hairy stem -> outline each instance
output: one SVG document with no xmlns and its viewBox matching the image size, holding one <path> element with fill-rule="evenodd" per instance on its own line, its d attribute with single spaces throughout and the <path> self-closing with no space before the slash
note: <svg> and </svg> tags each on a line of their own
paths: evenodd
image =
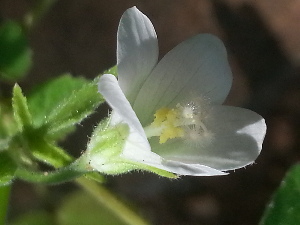
<svg viewBox="0 0 300 225">
<path fill-rule="evenodd" d="M 70 181 L 84 174 L 82 172 L 70 169 L 67 166 L 66 168 L 60 169 L 54 171 L 48 172 L 39 172 L 27 170 L 26 169 L 18 168 L 16 172 L 16 176 L 20 179 L 24 180 L 28 182 L 36 183 L 51 184 L 55 184 Z"/>
</svg>

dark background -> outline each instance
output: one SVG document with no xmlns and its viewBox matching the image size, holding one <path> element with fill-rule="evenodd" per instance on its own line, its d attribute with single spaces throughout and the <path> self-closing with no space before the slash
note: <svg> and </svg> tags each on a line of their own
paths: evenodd
<svg viewBox="0 0 300 225">
<path fill-rule="evenodd" d="M 253 225 L 257 224 L 273 192 L 278 186 L 288 168 L 299 160 L 300 96 L 300 79 L 299 74 L 300 52 L 300 2 L 296 0 L 262 0 L 258 1 L 252 0 L 155 0 L 149 1 L 109 0 L 58 0 L 44 18 L 30 31 L 30 41 L 34 54 L 34 65 L 29 74 L 20 84 L 26 93 L 33 86 L 68 71 L 75 76 L 82 76 L 93 78 L 116 63 L 116 33 L 119 19 L 126 9 L 135 5 L 151 19 L 157 31 L 161 56 L 185 39 L 199 33 L 213 33 L 221 38 L 227 48 L 234 77 L 233 87 L 227 100 L 227 104 L 250 108 L 265 117 L 268 129 L 262 152 L 255 164 L 232 172 L 229 176 L 215 177 L 183 177 L 174 181 L 146 173 L 137 172 L 115 177 L 108 177 L 107 185 L 119 195 L 136 205 L 142 214 L 154 224 L 163 225 L 168 224 L 177 225 Z M 12 204 L 10 208 L 10 218 L 32 209 L 43 207 L 51 211 L 62 196 L 76 188 L 71 184 L 50 187 L 50 197 L 41 200 L 39 191 L 28 184 L 16 181 L 12 195 Z M 84 123 L 64 144 L 75 156 L 85 149 L 85 145 L 94 123 L 107 113 L 107 108 L 102 106 L 93 118 Z M 35 1 L 23 0 L 0 0 L 0 18 L 22 19 L 27 10 L 33 5 Z"/>
</svg>

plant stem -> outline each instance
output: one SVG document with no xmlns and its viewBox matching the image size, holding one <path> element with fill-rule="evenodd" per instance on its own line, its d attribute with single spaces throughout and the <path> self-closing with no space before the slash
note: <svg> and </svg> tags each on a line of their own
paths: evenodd
<svg viewBox="0 0 300 225">
<path fill-rule="evenodd" d="M 16 176 L 20 179 L 24 180 L 28 182 L 36 183 L 51 184 L 56 184 L 69 181 L 74 179 L 84 174 L 83 173 L 83 172 L 72 170 L 71 170 L 67 167 L 66 167 L 62 169 L 58 169 L 54 171 L 48 172 L 40 172 L 25 170 L 27 169 L 18 168 L 16 172 Z"/>
<path fill-rule="evenodd" d="M 11 187 L 11 185 L 6 185 L 8 186 L 4 186 L 0 187 L 0 225 L 5 225 L 6 220 L 6 216 L 8 207 L 10 193 Z"/>
<path fill-rule="evenodd" d="M 125 222 L 130 225 L 149 225 L 149 223 L 147 222 L 142 218 L 135 212 L 123 203 L 107 189 L 101 185 L 93 181 L 83 178 L 78 178 L 76 181 L 81 187 L 93 196 L 94 196 L 97 201 L 110 210 L 118 217 Z"/>
</svg>

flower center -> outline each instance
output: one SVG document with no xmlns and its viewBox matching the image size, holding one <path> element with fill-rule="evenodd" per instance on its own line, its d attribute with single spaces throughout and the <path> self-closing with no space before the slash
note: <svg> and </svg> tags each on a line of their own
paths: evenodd
<svg viewBox="0 0 300 225">
<path fill-rule="evenodd" d="M 159 137 L 159 143 L 162 144 L 166 142 L 167 140 L 175 138 L 187 138 L 195 140 L 202 134 L 208 132 L 206 127 L 202 121 L 204 117 L 200 110 L 200 106 L 193 102 L 192 102 L 182 106 L 178 103 L 175 108 L 168 108 L 164 107 L 157 110 L 154 115 L 154 121 L 148 126 L 144 128 L 147 138 L 155 136 Z"/>
</svg>

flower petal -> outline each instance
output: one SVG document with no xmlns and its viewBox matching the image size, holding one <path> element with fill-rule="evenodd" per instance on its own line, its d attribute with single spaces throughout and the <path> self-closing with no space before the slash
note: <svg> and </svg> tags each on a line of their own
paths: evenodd
<svg viewBox="0 0 300 225">
<path fill-rule="evenodd" d="M 150 146 L 145 135 L 144 131 L 128 101 L 119 86 L 115 76 L 108 74 L 104 74 L 99 81 L 99 91 L 104 97 L 109 105 L 112 107 L 113 111 L 110 124 L 113 126 L 119 123 L 125 123 L 129 125 L 130 131 L 128 139 L 126 140 L 122 155 L 121 155 L 124 159 L 129 160 L 135 163 L 141 163 L 153 167 L 165 170 L 174 173 L 182 175 L 204 176 L 221 175 L 225 174 L 220 171 L 201 165 L 195 165 L 178 162 L 174 162 L 171 160 L 165 160 L 155 153 L 151 151 Z"/>
<path fill-rule="evenodd" d="M 193 37 L 181 43 L 172 50 L 159 62 L 147 79 L 141 89 L 133 105 L 134 110 L 138 116 L 143 125 L 148 125 L 153 118 L 154 112 L 161 107 L 172 106 L 187 100 L 193 96 L 203 97 L 214 103 L 218 104 L 223 102 L 227 96 L 231 87 L 232 79 L 231 70 L 228 63 L 226 50 L 222 42 L 215 36 L 208 34 L 202 34 Z"/>
<path fill-rule="evenodd" d="M 182 175 L 199 176 L 209 176 L 226 175 L 227 173 L 222 172 L 222 171 L 211 168 L 210 167 L 198 164 L 192 164 L 184 163 L 176 161 L 168 160 L 164 160 L 163 163 L 165 170 L 170 171 L 174 173 Z"/>
<path fill-rule="evenodd" d="M 125 96 L 121 89 L 115 76 L 109 74 L 105 74 L 100 77 L 98 85 L 98 91 L 101 93 L 113 110 L 113 114 L 111 118 L 111 124 L 112 126 L 119 123 L 124 123 L 128 124 L 131 130 L 139 136 L 141 136 L 136 139 L 145 139 L 145 142 L 148 142 L 142 126 L 141 125 L 136 115 Z"/>
<path fill-rule="evenodd" d="M 133 7 L 125 11 L 119 23 L 117 39 L 117 57 L 118 75 L 119 83 L 129 102 L 132 102 L 135 98 L 142 84 L 157 63 L 158 55 L 158 45 L 156 32 L 150 20 L 141 12 L 135 7 Z"/>
<path fill-rule="evenodd" d="M 207 119 L 203 121 L 206 127 L 209 131 L 209 135 L 200 136 L 196 141 L 179 139 L 162 144 L 159 144 L 157 140 L 149 140 L 153 151 L 166 159 L 177 161 L 184 163 L 197 164 L 205 165 L 222 171 L 236 169 L 247 165 L 253 163 L 258 156 L 261 150 L 263 141 L 266 131 L 266 125 L 264 119 L 259 115 L 249 110 L 241 108 L 228 106 L 218 106 L 213 106 Z"/>
<path fill-rule="evenodd" d="M 130 131 L 129 136 L 125 143 L 123 151 L 123 157 L 131 160 L 137 162 L 142 162 L 146 161 L 154 162 L 159 164 L 161 162 L 161 158 L 156 154 L 152 152 L 148 141 L 143 128 L 140 123 L 136 115 L 121 89 L 115 76 L 109 74 L 105 74 L 100 77 L 98 85 L 98 90 L 104 97 L 113 110 L 111 117 L 110 125 L 113 126 L 120 123 L 124 123 L 128 124 Z"/>
</svg>

